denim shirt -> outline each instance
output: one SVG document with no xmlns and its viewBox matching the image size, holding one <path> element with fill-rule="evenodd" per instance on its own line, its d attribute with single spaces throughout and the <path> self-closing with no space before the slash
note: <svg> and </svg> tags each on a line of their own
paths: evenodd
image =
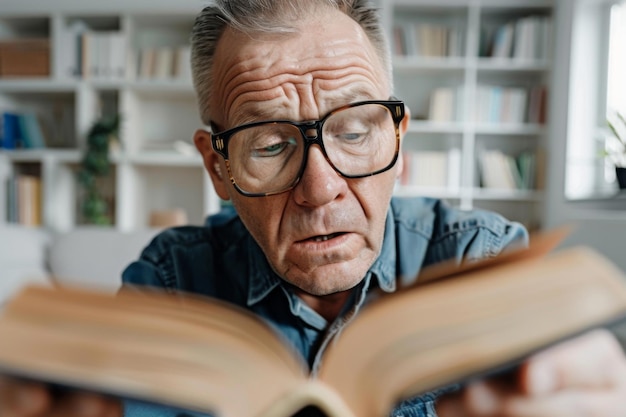
<svg viewBox="0 0 626 417">
<path fill-rule="evenodd" d="M 162 232 L 144 249 L 139 260 L 130 264 L 123 273 L 124 286 L 145 285 L 192 292 L 219 298 L 251 310 L 270 324 L 291 343 L 309 365 L 312 373 L 316 372 L 327 344 L 369 300 L 370 289 L 378 287 L 386 292 L 393 292 L 398 284 L 408 284 L 415 281 L 421 268 L 445 260 L 475 260 L 495 256 L 508 247 L 527 244 L 527 232 L 520 224 L 508 221 L 498 214 L 481 210 L 461 211 L 450 207 L 441 200 L 426 198 L 393 198 L 387 215 L 384 239 L 380 254 L 362 281 L 354 290 L 352 298 L 340 316 L 331 324 L 299 299 L 272 269 L 260 248 L 232 209 L 227 209 L 208 218 L 204 227 L 188 226 L 173 228 Z M 424 417 L 436 416 L 434 405 L 438 393 L 434 392 L 399 403 L 390 415 L 397 417 Z M 125 401 L 125 413 L 126 417 L 165 417 L 197 415 L 133 401 Z"/>
</svg>

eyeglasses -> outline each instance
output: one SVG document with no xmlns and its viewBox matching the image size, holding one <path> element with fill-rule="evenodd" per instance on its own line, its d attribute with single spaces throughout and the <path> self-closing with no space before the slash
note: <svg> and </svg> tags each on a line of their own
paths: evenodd
<svg viewBox="0 0 626 417">
<path fill-rule="evenodd" d="M 400 134 L 399 125 L 405 114 L 404 102 L 393 99 L 381 101 L 363 101 L 346 105 L 332 111 L 319 120 L 296 122 L 285 120 L 262 121 L 245 124 L 212 135 L 212 146 L 224 159 L 230 179 L 237 191 L 246 196 L 267 196 L 288 191 L 297 185 L 305 169 L 308 152 L 312 145 L 317 144 L 328 162 L 338 174 L 346 178 L 360 178 L 388 171 L 397 161 L 400 145 Z"/>
</svg>

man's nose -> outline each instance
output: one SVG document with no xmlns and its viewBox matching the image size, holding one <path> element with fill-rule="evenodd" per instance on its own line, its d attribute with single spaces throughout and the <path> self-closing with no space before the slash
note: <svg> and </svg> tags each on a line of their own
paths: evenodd
<svg viewBox="0 0 626 417">
<path fill-rule="evenodd" d="M 348 188 L 346 179 L 341 176 L 337 173 L 326 159 L 321 149 L 318 145 L 312 145 L 309 149 L 307 157 L 305 169 L 299 182 L 294 189 L 293 193 L 295 201 L 300 205 L 311 206 L 321 206 L 329 203 L 345 194 Z"/>
</svg>

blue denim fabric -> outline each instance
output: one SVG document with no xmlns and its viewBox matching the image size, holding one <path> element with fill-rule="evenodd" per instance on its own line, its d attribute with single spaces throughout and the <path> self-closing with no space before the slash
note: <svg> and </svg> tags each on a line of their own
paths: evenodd
<svg viewBox="0 0 626 417">
<path fill-rule="evenodd" d="M 314 374 L 319 366 L 326 344 L 368 300 L 371 288 L 378 287 L 387 292 L 393 292 L 398 282 L 408 284 L 415 281 L 420 268 L 446 260 L 475 260 L 494 256 L 510 246 L 527 244 L 527 232 L 520 224 L 508 221 L 498 214 L 481 210 L 461 211 L 450 207 L 440 200 L 427 198 L 393 198 L 387 218 L 384 240 L 380 255 L 355 291 L 351 302 L 344 314 L 333 323 L 329 323 L 293 294 L 290 290 L 272 270 L 262 252 L 231 208 L 209 217 L 204 227 L 187 226 L 170 229 L 159 234 L 142 253 L 140 259 L 129 265 L 123 273 L 124 286 L 146 285 L 193 292 L 216 297 L 249 309 L 270 323 L 302 355 Z M 395 417 L 425 417 L 436 416 L 434 405 L 438 393 L 432 393 L 400 403 L 391 415 Z M 126 416 L 178 416 L 177 411 L 127 401 Z"/>
</svg>

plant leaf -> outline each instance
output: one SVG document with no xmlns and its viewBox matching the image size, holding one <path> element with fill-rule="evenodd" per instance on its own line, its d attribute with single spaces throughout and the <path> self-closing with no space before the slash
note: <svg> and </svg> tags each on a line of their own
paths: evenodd
<svg viewBox="0 0 626 417">
<path fill-rule="evenodd" d="M 614 125 L 608 120 L 607 119 L 607 124 L 612 133 L 615 137 L 619 141 L 622 146 L 623 150 L 626 151 L 626 143 L 623 138 L 622 138 Z"/>
<path fill-rule="evenodd" d="M 626 128 L 626 119 L 621 113 L 617 112 L 617 116 L 620 121 L 621 121 L 622 125 Z"/>
</svg>

